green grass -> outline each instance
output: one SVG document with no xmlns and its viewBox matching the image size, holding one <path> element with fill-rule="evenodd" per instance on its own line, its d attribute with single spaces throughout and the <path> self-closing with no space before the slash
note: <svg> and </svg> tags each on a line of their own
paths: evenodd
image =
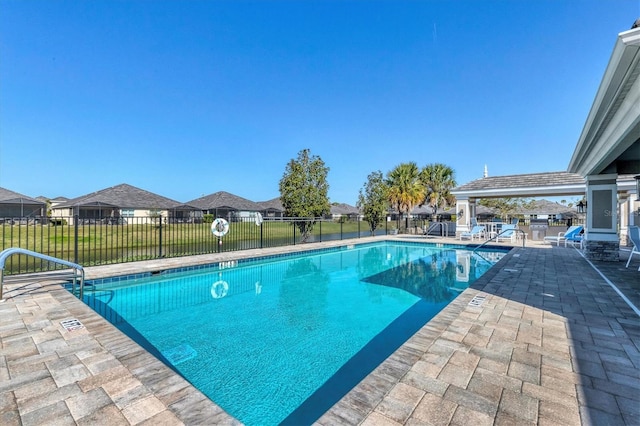
<svg viewBox="0 0 640 426">
<path fill-rule="evenodd" d="M 126 262 L 163 257 L 173 257 L 217 252 L 219 250 L 227 251 L 298 244 L 302 242 L 299 229 L 287 221 L 264 221 L 260 228 L 252 222 L 232 222 L 227 235 L 222 238 L 223 244 L 219 247 L 218 240 L 210 231 L 210 224 L 162 224 L 94 225 L 80 225 L 76 227 L 69 225 L 0 225 L 0 235 L 1 249 L 17 247 L 78 263 L 85 266 Z M 318 241 L 333 233 L 332 239 L 341 238 L 335 235 L 354 234 L 359 231 L 361 236 L 369 236 L 369 223 L 348 221 L 341 223 L 334 221 L 316 222 L 311 233 L 310 241 Z M 8 273 L 34 272 L 48 267 L 41 265 L 42 261 L 34 262 L 19 256 L 12 256 L 5 267 Z"/>
</svg>

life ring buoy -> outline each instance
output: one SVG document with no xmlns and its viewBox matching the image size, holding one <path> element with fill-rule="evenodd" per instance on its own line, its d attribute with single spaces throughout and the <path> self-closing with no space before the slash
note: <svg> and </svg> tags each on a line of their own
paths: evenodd
<svg viewBox="0 0 640 426">
<path fill-rule="evenodd" d="M 211 296 L 215 299 L 219 299 L 225 297 L 228 293 L 229 288 L 229 284 L 225 281 L 223 280 L 219 280 L 213 284 L 210 290 Z"/>
<path fill-rule="evenodd" d="M 218 237 L 221 237 L 227 234 L 229 230 L 229 223 L 224 219 L 220 218 L 216 218 L 213 222 L 211 226 L 211 230 L 212 234 Z"/>
<path fill-rule="evenodd" d="M 255 222 L 256 226 L 260 226 L 262 224 L 263 220 L 262 214 L 258 212 L 257 211 L 255 218 Z"/>
</svg>

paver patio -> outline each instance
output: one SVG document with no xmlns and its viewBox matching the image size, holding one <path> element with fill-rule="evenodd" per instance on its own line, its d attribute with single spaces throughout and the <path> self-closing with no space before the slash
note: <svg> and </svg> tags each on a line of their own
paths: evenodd
<svg viewBox="0 0 640 426">
<path fill-rule="evenodd" d="M 318 420 L 316 424 L 409 425 L 451 424 L 640 425 L 640 318 L 607 281 L 614 283 L 631 302 L 640 300 L 640 276 L 637 259 L 625 270 L 626 257 L 619 262 L 596 264 L 606 279 L 573 248 L 541 246 L 529 242 L 526 248 L 517 247 L 418 332 Z M 87 424 L 129 425 L 144 424 L 236 424 L 240 423 L 60 286 L 37 284 L 29 286 L 5 284 L 7 300 L 0 304 L 0 425 Z M 87 278 L 180 266 L 190 263 L 209 263 L 269 253 L 300 250 L 300 246 L 87 268 Z M 67 332 L 59 322 L 72 317 L 81 321 L 85 328 Z M 340 245 L 346 242 L 329 242 L 321 246 Z"/>
</svg>

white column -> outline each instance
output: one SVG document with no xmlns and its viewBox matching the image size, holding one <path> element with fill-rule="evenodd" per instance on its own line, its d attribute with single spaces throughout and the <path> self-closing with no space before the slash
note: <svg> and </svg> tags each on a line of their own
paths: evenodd
<svg viewBox="0 0 640 426">
<path fill-rule="evenodd" d="M 469 201 L 466 197 L 462 199 L 456 199 L 456 212 L 457 216 L 456 225 L 456 232 L 467 232 L 470 230 L 469 225 L 471 216 L 470 205 Z"/>
<path fill-rule="evenodd" d="M 616 182 L 617 174 L 599 175 L 587 176 L 587 218 L 585 232 L 585 254 L 588 259 L 598 260 L 617 261 L 619 257 L 619 237 L 617 232 L 618 220 L 617 186 Z"/>
</svg>

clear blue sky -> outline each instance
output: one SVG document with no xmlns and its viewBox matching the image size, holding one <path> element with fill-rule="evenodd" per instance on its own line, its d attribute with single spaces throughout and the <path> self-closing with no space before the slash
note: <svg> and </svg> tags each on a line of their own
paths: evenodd
<svg viewBox="0 0 640 426">
<path fill-rule="evenodd" d="M 33 197 L 75 197 L 122 183 L 126 183 L 183 202 L 222 190 L 259 202 L 279 196 L 278 184 L 287 163 L 306 147 L 329 166 L 330 202 L 356 203 L 358 192 L 372 171 L 387 172 L 400 163 L 414 161 L 421 167 L 438 161 L 454 168 L 458 185 L 481 177 L 485 163 L 491 176 L 566 170 L 619 33 L 628 30 L 640 13 L 640 0 L 432 1 L 240 1 L 0 1 L 0 186 Z"/>
</svg>

